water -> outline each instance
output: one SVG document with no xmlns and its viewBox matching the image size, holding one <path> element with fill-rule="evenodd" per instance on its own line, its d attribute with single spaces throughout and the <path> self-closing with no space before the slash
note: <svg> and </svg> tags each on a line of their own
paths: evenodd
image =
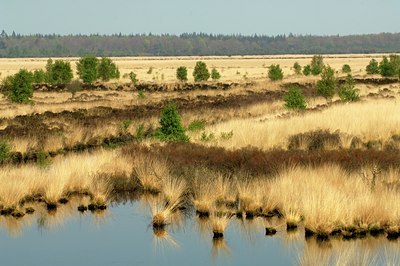
<svg viewBox="0 0 400 266">
<path fill-rule="evenodd" d="M 361 266 L 364 260 L 379 264 L 388 264 L 388 257 L 397 259 L 399 248 L 397 242 L 392 243 L 383 238 L 352 241 L 333 241 L 323 245 L 304 240 L 304 231 L 288 235 L 281 229 L 275 237 L 266 237 L 262 218 L 251 221 L 241 221 L 233 217 L 223 240 L 213 241 L 210 229 L 204 227 L 197 217 L 189 217 L 167 227 L 165 231 L 155 235 L 150 224 L 151 218 L 149 210 L 138 201 L 131 203 L 113 205 L 103 214 L 93 214 L 89 212 L 81 215 L 76 209 L 76 205 L 72 204 L 60 207 L 56 213 L 48 215 L 45 209 L 36 211 L 34 215 L 26 216 L 19 220 L 1 217 L 0 243 L 1 265 L 168 265 L 296 265 L 301 262 L 311 265 L 331 264 L 334 252 L 342 254 L 354 250 L 355 257 L 351 259 Z"/>
</svg>

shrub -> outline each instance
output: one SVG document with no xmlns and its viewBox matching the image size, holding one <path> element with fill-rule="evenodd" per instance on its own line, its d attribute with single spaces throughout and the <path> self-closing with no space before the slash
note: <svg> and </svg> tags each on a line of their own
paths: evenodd
<svg viewBox="0 0 400 266">
<path fill-rule="evenodd" d="M 206 64 L 204 62 L 200 61 L 198 61 L 195 66 L 193 73 L 194 80 L 195 82 L 206 81 L 210 78 L 210 74 Z"/>
<path fill-rule="evenodd" d="M 193 132 L 203 130 L 205 129 L 205 120 L 199 120 L 195 119 L 197 120 L 192 121 L 188 126 L 187 130 Z"/>
<path fill-rule="evenodd" d="M 208 135 L 206 132 L 202 132 L 200 139 L 201 141 L 206 142 L 211 141 L 215 139 L 215 137 L 214 133 L 210 132 Z"/>
<path fill-rule="evenodd" d="M 333 69 L 329 66 L 325 67 L 322 73 L 321 78 L 322 79 L 317 82 L 317 94 L 324 97 L 326 99 L 330 101 L 333 97 L 335 93 L 336 85 L 336 80 L 334 74 L 335 73 Z"/>
<path fill-rule="evenodd" d="M 283 78 L 283 73 L 282 69 L 281 69 L 279 64 L 275 65 L 273 64 L 269 67 L 268 76 L 272 81 L 282 80 Z"/>
<path fill-rule="evenodd" d="M 211 78 L 214 80 L 219 80 L 221 77 L 220 73 L 214 68 L 213 68 L 211 72 Z"/>
<path fill-rule="evenodd" d="M 305 98 L 300 89 L 298 86 L 291 86 L 288 91 L 284 98 L 285 104 L 284 106 L 289 109 L 305 109 L 306 107 L 306 103 Z"/>
<path fill-rule="evenodd" d="M 48 65 L 46 66 L 47 72 L 46 77 L 47 75 L 47 80 L 50 84 L 57 85 L 65 84 L 69 83 L 72 79 L 73 78 L 73 74 L 70 63 L 69 62 L 65 62 L 61 60 L 55 60 L 55 62 L 48 61 Z"/>
<path fill-rule="evenodd" d="M 182 142 L 189 142 L 189 137 L 185 134 L 185 130 L 182 125 L 181 118 L 178 112 L 175 104 L 169 104 L 163 108 L 161 112 L 159 123 L 160 123 L 160 127 L 155 131 L 155 137 L 163 141 Z"/>
<path fill-rule="evenodd" d="M 360 97 L 359 95 L 359 91 L 356 89 L 355 88 L 355 83 L 351 75 L 349 74 L 348 73 L 345 84 L 340 87 L 338 91 L 338 94 L 341 100 L 344 101 L 348 102 L 349 101 L 358 101 Z"/>
<path fill-rule="evenodd" d="M 2 89 L 6 95 L 12 102 L 21 103 L 30 103 L 33 95 L 33 89 L 32 85 L 33 79 L 33 73 L 23 69 L 19 71 L 19 72 L 12 76 L 7 77 L 2 84 Z"/>
<path fill-rule="evenodd" d="M 177 68 L 176 72 L 176 76 L 179 81 L 186 81 L 188 80 L 187 75 L 187 68 L 185 66 L 181 66 Z"/>
<path fill-rule="evenodd" d="M 136 86 L 138 82 L 137 77 L 137 76 L 134 72 L 130 72 L 129 75 L 129 77 L 132 83 Z"/>
<path fill-rule="evenodd" d="M 96 57 L 92 56 L 85 56 L 87 57 L 83 57 L 76 63 L 77 69 L 77 73 L 80 78 L 84 83 L 89 84 L 93 82 L 97 79 L 97 73 L 98 75 L 97 69 L 99 60 Z"/>
<path fill-rule="evenodd" d="M 324 68 L 323 57 L 320 55 L 314 55 L 313 57 L 310 65 L 311 69 L 311 74 L 313 74 L 315 76 L 321 74 Z"/>
<path fill-rule="evenodd" d="M 295 62 L 293 66 L 294 71 L 296 75 L 301 75 L 302 73 L 302 69 L 301 65 L 297 62 Z"/>
<path fill-rule="evenodd" d="M 10 156 L 10 146 L 7 142 L 3 141 L 0 141 L 0 163 L 4 163 Z"/>
<path fill-rule="evenodd" d="M 347 64 L 344 64 L 342 67 L 342 72 L 348 74 L 350 74 L 352 70 L 351 71 L 351 67 Z"/>
<path fill-rule="evenodd" d="M 371 60 L 367 66 L 366 69 L 367 74 L 378 74 L 380 73 L 379 66 L 378 62 L 374 59 L 371 59 Z"/>
<path fill-rule="evenodd" d="M 97 77 L 101 79 L 103 81 L 108 81 L 111 79 L 119 79 L 120 77 L 120 73 L 117 66 L 116 65 L 110 58 L 104 57 L 99 61 L 97 71 Z"/>
<path fill-rule="evenodd" d="M 233 130 L 232 130 L 228 132 L 221 132 L 220 137 L 221 139 L 226 140 L 231 139 L 233 136 Z"/>
<path fill-rule="evenodd" d="M 400 76 L 400 56 L 396 55 L 390 55 L 389 60 L 385 55 L 379 65 L 380 73 L 383 77 L 391 77 Z"/>
<path fill-rule="evenodd" d="M 46 82 L 47 76 L 45 75 L 47 75 L 45 71 L 41 69 L 37 69 L 39 70 L 34 70 L 33 75 L 33 82 L 37 84 L 43 83 Z"/>
<path fill-rule="evenodd" d="M 311 66 L 310 65 L 306 65 L 303 69 L 303 75 L 308 76 L 311 74 Z"/>
</svg>

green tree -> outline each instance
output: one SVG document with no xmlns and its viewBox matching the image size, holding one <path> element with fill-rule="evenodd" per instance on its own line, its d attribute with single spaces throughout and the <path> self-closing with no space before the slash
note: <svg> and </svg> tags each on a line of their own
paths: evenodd
<svg viewBox="0 0 400 266">
<path fill-rule="evenodd" d="M 217 69 L 213 68 L 211 72 L 211 78 L 214 80 L 218 80 L 222 77 L 221 76 Z"/>
<path fill-rule="evenodd" d="M 321 55 L 314 55 L 313 57 L 310 65 L 311 69 L 311 74 L 315 76 L 321 74 L 323 70 L 324 67 L 323 58 Z"/>
<path fill-rule="evenodd" d="M 282 69 L 281 69 L 279 64 L 275 65 L 273 64 L 269 67 L 268 76 L 272 81 L 282 80 L 283 78 L 283 73 Z"/>
<path fill-rule="evenodd" d="M 105 57 L 104 57 L 99 61 L 98 68 L 97 77 L 101 79 L 103 81 L 108 81 L 111 79 L 119 79 L 120 77 L 120 73 L 118 68 L 114 62 L 109 58 Z"/>
<path fill-rule="evenodd" d="M 132 72 L 130 72 L 129 75 L 129 77 L 132 83 L 136 86 L 138 82 L 136 73 Z"/>
<path fill-rule="evenodd" d="M 161 112 L 159 123 L 160 123 L 160 127 L 155 131 L 155 137 L 163 141 L 182 142 L 189 142 L 189 137 L 185 134 L 185 130 L 186 131 L 182 125 L 181 118 L 178 112 L 175 104 L 169 104 L 163 108 Z"/>
<path fill-rule="evenodd" d="M 188 80 L 187 75 L 187 68 L 185 66 L 181 66 L 177 68 L 176 72 L 176 76 L 179 81 L 186 81 Z"/>
<path fill-rule="evenodd" d="M 47 75 L 45 71 L 41 69 L 36 69 L 38 70 L 34 70 L 33 75 L 33 82 L 37 84 L 43 83 L 46 82 L 47 78 Z"/>
<path fill-rule="evenodd" d="M 298 86 L 291 86 L 288 91 L 284 97 L 285 104 L 284 106 L 289 109 L 297 109 L 301 110 L 306 108 L 307 105 L 306 104 L 305 98 L 300 89 Z"/>
<path fill-rule="evenodd" d="M 380 72 L 379 66 L 378 62 L 374 59 L 371 59 L 369 63 L 366 68 L 367 75 L 368 74 L 379 74 Z"/>
<path fill-rule="evenodd" d="M 6 141 L 0 140 L 0 164 L 5 162 L 10 156 L 10 146 Z"/>
<path fill-rule="evenodd" d="M 210 74 L 206 64 L 204 62 L 200 61 L 197 61 L 193 73 L 193 75 L 195 82 L 206 81 L 210 78 Z"/>
<path fill-rule="evenodd" d="M 303 71 L 303 75 L 308 76 L 311 74 L 311 66 L 310 65 L 306 65 L 305 67 L 304 65 Z"/>
<path fill-rule="evenodd" d="M 51 63 L 45 68 L 49 70 L 46 74 L 49 83 L 55 85 L 65 84 L 69 83 L 72 79 L 73 78 L 73 74 L 71 66 L 69 62 L 65 62 L 61 60 L 55 60 L 54 63 Z"/>
<path fill-rule="evenodd" d="M 379 65 L 380 73 L 383 77 L 391 77 L 395 75 L 395 70 L 393 66 L 390 62 L 388 58 L 385 55 Z"/>
<path fill-rule="evenodd" d="M 332 99 L 335 93 L 336 87 L 336 79 L 334 75 L 335 71 L 330 66 L 326 66 L 323 70 L 321 75 L 321 79 L 317 83 L 317 94 L 321 96 L 322 96 L 329 101 Z"/>
<path fill-rule="evenodd" d="M 351 69 L 350 65 L 346 64 L 345 63 L 342 67 L 342 72 L 348 74 L 350 74 L 352 70 Z"/>
<path fill-rule="evenodd" d="M 297 62 L 295 62 L 293 66 L 294 71 L 296 75 L 301 75 L 302 73 L 302 69 L 301 65 Z"/>
<path fill-rule="evenodd" d="M 12 76 L 7 77 L 2 84 L 2 90 L 6 95 L 12 102 L 21 103 L 30 103 L 33 95 L 33 89 L 32 85 L 33 81 L 33 74 L 25 69 L 21 69 L 19 72 Z"/>
<path fill-rule="evenodd" d="M 339 91 L 338 89 L 338 94 L 341 100 L 346 102 L 353 101 L 358 101 L 360 97 L 359 95 L 359 91 L 355 88 L 355 84 L 354 79 L 353 79 L 351 74 L 348 74 L 345 82 L 344 85 L 340 86 Z"/>
<path fill-rule="evenodd" d="M 84 83 L 89 84 L 97 80 L 97 73 L 98 61 L 99 61 L 96 57 L 92 56 L 81 57 L 77 64 L 76 63 L 77 69 L 77 73 L 79 77 Z"/>
</svg>

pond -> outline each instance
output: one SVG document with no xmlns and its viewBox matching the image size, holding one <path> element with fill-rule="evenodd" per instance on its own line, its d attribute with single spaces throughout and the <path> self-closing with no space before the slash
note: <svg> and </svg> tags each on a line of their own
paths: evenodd
<svg viewBox="0 0 400 266">
<path fill-rule="evenodd" d="M 249 220 L 232 217 L 222 239 L 213 239 L 212 230 L 207 227 L 207 221 L 191 213 L 169 225 L 163 230 L 153 230 L 151 223 L 151 214 L 145 201 L 135 201 L 111 203 L 106 211 L 80 213 L 73 201 L 60 207 L 53 213 L 38 209 L 35 213 L 18 219 L 1 216 L 0 245 L 2 265 L 296 265 L 300 264 L 307 265 L 399 265 L 399 245 L 397 241 L 390 241 L 383 237 L 376 238 L 370 237 L 363 239 L 345 241 L 332 239 L 327 242 L 318 242 L 314 239 L 305 240 L 304 229 L 288 233 L 285 226 L 281 226 L 277 223 L 278 233 L 273 236 L 265 236 L 265 218 L 256 218 Z"/>
</svg>

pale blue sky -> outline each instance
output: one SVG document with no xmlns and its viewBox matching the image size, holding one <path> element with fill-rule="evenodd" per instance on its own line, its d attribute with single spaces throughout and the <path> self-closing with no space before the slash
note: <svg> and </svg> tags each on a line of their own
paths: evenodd
<svg viewBox="0 0 400 266">
<path fill-rule="evenodd" d="M 180 34 L 184 32 L 197 32 L 230 34 L 237 33 L 248 35 L 256 33 L 270 35 L 294 33 L 296 34 L 333 35 L 339 34 L 343 35 L 388 32 L 400 32 L 400 0 L 250 0 L 245 1 L 233 0 L 148 0 L 142 1 L 130 0 L 0 0 L 0 32 L 3 28 L 8 34 L 14 30 L 18 33 L 27 34 L 35 33 L 82 34 L 96 33 L 105 34 L 119 33 L 128 34 L 133 33 Z"/>
</svg>

